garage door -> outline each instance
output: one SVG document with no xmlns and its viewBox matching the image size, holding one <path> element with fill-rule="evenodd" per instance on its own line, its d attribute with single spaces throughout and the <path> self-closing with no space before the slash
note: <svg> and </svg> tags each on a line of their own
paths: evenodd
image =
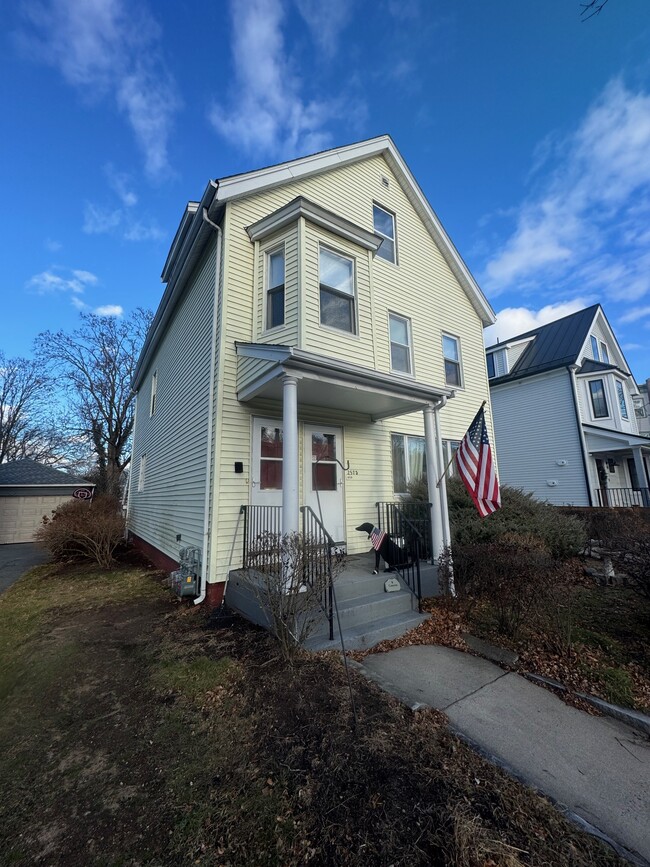
<svg viewBox="0 0 650 867">
<path fill-rule="evenodd" d="M 70 495 L 60 496 L 0 497 L 0 544 L 26 542 L 33 542 L 33 534 L 41 525 L 43 515 L 50 517 L 53 510 L 62 503 L 70 500 Z"/>
</svg>

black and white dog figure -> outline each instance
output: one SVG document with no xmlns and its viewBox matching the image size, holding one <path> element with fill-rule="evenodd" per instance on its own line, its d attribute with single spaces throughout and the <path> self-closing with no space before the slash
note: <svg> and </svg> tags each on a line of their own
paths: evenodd
<svg viewBox="0 0 650 867">
<path fill-rule="evenodd" d="M 386 534 L 385 534 L 381 542 L 379 549 L 375 549 L 375 567 L 372 574 L 378 574 L 380 562 L 380 558 L 383 559 L 386 565 L 384 572 L 393 572 L 395 567 L 402 568 L 407 565 L 408 557 L 405 551 L 400 547 Z M 366 522 L 356 528 L 357 531 L 363 532 L 367 533 L 369 540 L 374 529 L 375 529 L 373 524 Z"/>
</svg>

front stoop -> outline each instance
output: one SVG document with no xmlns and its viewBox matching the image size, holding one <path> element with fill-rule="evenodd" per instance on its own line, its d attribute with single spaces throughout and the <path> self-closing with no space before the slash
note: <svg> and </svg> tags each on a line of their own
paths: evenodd
<svg viewBox="0 0 650 867">
<path fill-rule="evenodd" d="M 399 577 L 394 573 L 373 575 L 374 556 L 351 557 L 345 570 L 335 581 L 334 585 L 343 640 L 346 650 L 367 649 L 386 639 L 397 638 L 426 620 L 430 616 L 418 613 L 417 598 L 402 584 L 402 590 L 390 593 L 384 592 L 384 583 L 388 577 Z M 340 649 L 340 637 L 336 615 L 334 621 L 334 640 L 329 640 L 329 627 L 327 622 L 320 622 L 304 644 L 306 649 L 315 651 Z"/>
</svg>

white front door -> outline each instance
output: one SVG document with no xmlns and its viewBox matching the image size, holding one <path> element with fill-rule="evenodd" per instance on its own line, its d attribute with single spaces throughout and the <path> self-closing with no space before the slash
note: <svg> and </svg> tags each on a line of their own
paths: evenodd
<svg viewBox="0 0 650 867">
<path fill-rule="evenodd" d="M 254 418 L 253 423 L 253 441 L 251 475 L 251 504 L 261 506 L 282 506 L 282 498 L 283 432 L 281 420 L 264 419 Z"/>
<path fill-rule="evenodd" d="M 310 507 L 322 522 L 328 532 L 336 542 L 345 542 L 344 499 L 344 471 L 338 460 L 343 464 L 342 439 L 342 428 L 317 425 L 304 425 L 304 452 L 303 475 L 304 503 Z"/>
</svg>

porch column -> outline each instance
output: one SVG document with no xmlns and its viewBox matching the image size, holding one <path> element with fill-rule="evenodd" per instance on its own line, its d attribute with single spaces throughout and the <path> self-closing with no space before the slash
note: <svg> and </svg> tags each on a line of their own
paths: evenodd
<svg viewBox="0 0 650 867">
<path fill-rule="evenodd" d="M 436 486 L 440 473 L 436 446 L 434 409 L 433 405 L 427 405 L 423 410 L 425 437 L 425 445 L 427 468 L 427 478 L 429 499 L 432 504 L 431 519 L 431 542 L 432 558 L 435 562 L 445 546 L 443 527 L 443 519 L 439 494 L 439 490 Z"/>
<path fill-rule="evenodd" d="M 297 378 L 286 375 L 283 379 L 283 473 L 282 496 L 282 535 L 299 532 L 299 496 L 298 492 L 299 468 L 298 424 L 297 415 Z"/>
<path fill-rule="evenodd" d="M 645 467 L 642 450 L 638 447 L 632 450 L 638 482 L 641 489 L 640 493 L 642 500 L 643 507 L 650 507 L 650 499 L 649 482 Z"/>
</svg>

